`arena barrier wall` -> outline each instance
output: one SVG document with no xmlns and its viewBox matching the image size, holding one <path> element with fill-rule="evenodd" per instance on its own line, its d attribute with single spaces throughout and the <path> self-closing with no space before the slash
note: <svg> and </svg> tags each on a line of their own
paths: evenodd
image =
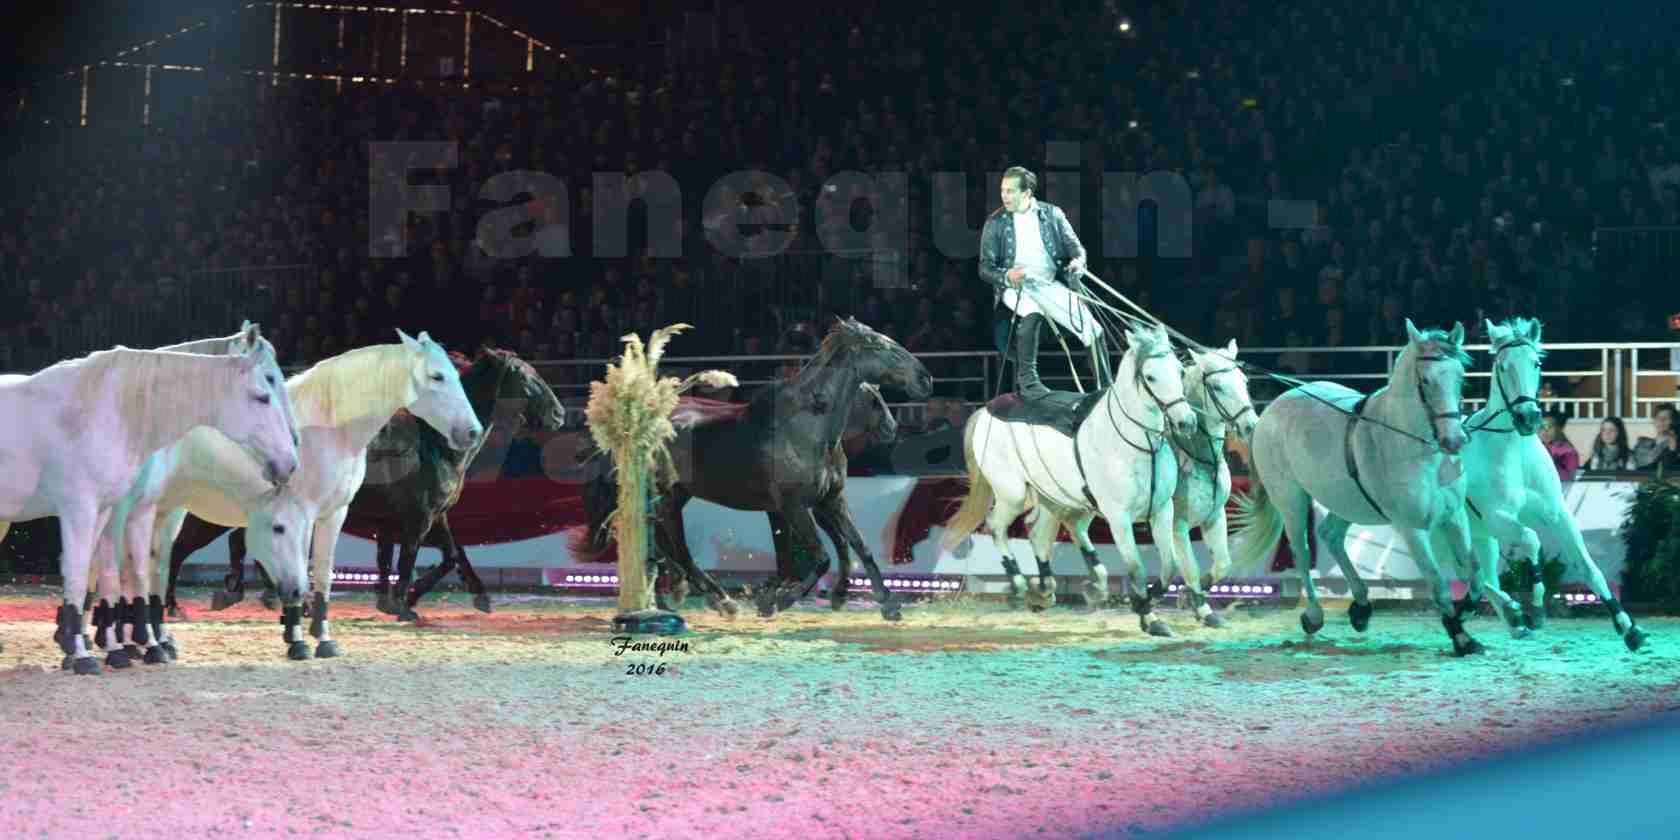
<svg viewBox="0 0 1680 840">
<path fill-rule="evenodd" d="M 572 545 L 587 527 L 578 485 L 540 477 L 470 483 L 450 517 L 452 530 L 477 568 L 530 570 L 517 577 L 552 583 L 565 570 L 612 573 L 613 564 L 584 564 Z M 940 524 L 964 492 L 962 478 L 887 476 L 849 478 L 845 494 L 861 533 L 885 571 L 898 574 L 1003 578 L 1001 559 L 991 539 L 983 534 L 948 552 L 940 547 Z M 727 574 L 756 578 L 774 570 L 773 545 L 765 514 L 733 510 L 695 499 L 686 508 L 685 526 L 688 545 L 702 568 Z M 1614 587 L 1620 584 L 1625 549 L 1616 534 L 1637 482 L 1585 480 L 1565 485 L 1567 500 L 1592 555 Z M 1364 579 L 1379 585 L 1415 582 L 1423 579 L 1403 542 L 1386 527 L 1353 527 L 1347 548 Z M 351 528 L 341 537 L 334 566 L 341 570 L 374 570 L 375 546 L 368 533 Z M 1086 569 L 1075 547 L 1060 545 L 1051 564 L 1057 576 L 1082 577 Z M 1106 526 L 1099 518 L 1090 534 L 1111 574 L 1119 559 Z M 1146 526 L 1134 527 L 1135 538 L 1151 575 L 1159 572 L 1159 561 Z M 226 565 L 225 537 L 193 555 L 192 564 Z M 1329 557 L 1321 557 L 1318 574 L 1330 592 L 1340 591 L 1341 572 Z M 1272 575 L 1286 582 L 1293 577 L 1291 554 L 1286 543 L 1274 559 Z M 1023 521 L 1012 528 L 1012 549 L 1029 558 Z M 1558 537 L 1541 530 L 1543 557 L 1558 553 Z M 1191 534 L 1203 570 L 1212 564 L 1198 532 Z M 440 559 L 433 549 L 421 549 L 420 567 L 435 565 Z M 1246 491 L 1246 478 L 1236 478 L 1237 489 Z M 1567 580 L 1582 580 L 1573 569 Z"/>
</svg>

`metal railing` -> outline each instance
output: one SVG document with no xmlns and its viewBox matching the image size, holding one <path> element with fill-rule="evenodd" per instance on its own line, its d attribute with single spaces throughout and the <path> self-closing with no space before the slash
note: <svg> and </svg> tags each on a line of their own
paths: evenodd
<svg viewBox="0 0 1680 840">
<path fill-rule="evenodd" d="M 1576 418 L 1649 418 L 1657 405 L 1676 401 L 1680 378 L 1680 342 L 1648 342 L 1640 343 L 1554 343 L 1541 345 L 1550 354 L 1543 372 L 1542 403 L 1546 410 L 1560 410 Z M 1377 345 L 1352 347 L 1255 347 L 1242 349 L 1242 359 L 1302 379 L 1340 382 L 1363 392 L 1373 391 L 1387 381 L 1402 347 Z M 936 376 L 941 392 L 950 393 L 971 408 L 984 404 L 996 391 L 999 353 L 992 351 L 916 353 L 931 368 L 946 363 L 973 362 L 967 375 Z M 678 376 L 710 367 L 736 372 L 743 393 L 779 379 L 778 367 L 802 364 L 811 357 L 802 355 L 707 356 L 667 357 L 661 367 Z M 587 399 L 588 383 L 602 376 L 607 359 L 532 361 L 567 404 L 581 406 Z M 1485 405 L 1491 376 L 1484 354 L 1469 372 L 1465 403 L 1472 409 Z M 1051 387 L 1074 390 L 1074 380 L 1058 352 L 1041 356 L 1042 379 Z M 1250 377 L 1250 389 L 1258 409 L 1289 387 L 1256 374 Z M 924 403 L 891 403 L 901 422 L 920 423 L 925 413 Z M 1464 346 L 1470 353 L 1485 354 L 1491 347 L 1485 343 Z M 1310 364 L 1331 357 L 1329 366 Z M 1010 390 L 1012 382 L 1004 381 L 1001 390 Z"/>
</svg>

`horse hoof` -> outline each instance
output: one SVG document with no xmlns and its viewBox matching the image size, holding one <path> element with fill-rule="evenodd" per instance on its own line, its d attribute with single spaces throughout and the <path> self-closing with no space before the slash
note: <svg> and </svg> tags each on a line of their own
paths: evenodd
<svg viewBox="0 0 1680 840">
<path fill-rule="evenodd" d="M 491 601 L 488 595 L 483 593 L 474 596 L 473 604 L 476 609 L 487 614 L 493 613 Z"/>
<path fill-rule="evenodd" d="M 1462 644 L 1458 643 L 1455 638 L 1454 645 L 1454 650 L 1455 656 L 1462 657 L 1485 653 L 1485 648 L 1479 641 L 1466 637 L 1466 642 Z"/>
<path fill-rule="evenodd" d="M 125 669 L 131 667 L 132 661 L 126 651 L 118 649 L 107 652 L 105 663 L 106 666 L 113 669 Z"/>
<path fill-rule="evenodd" d="M 1363 603 L 1356 601 L 1349 606 L 1349 615 L 1350 623 L 1354 630 L 1361 633 L 1366 631 L 1373 613 L 1372 605 L 1368 602 Z"/>
<path fill-rule="evenodd" d="M 318 658 L 330 658 L 337 657 L 340 653 L 335 641 L 329 640 L 318 643 L 314 656 Z"/>
<path fill-rule="evenodd" d="M 172 620 L 179 621 L 185 621 L 190 620 L 185 610 L 176 605 L 170 605 L 166 611 L 167 617 Z"/>
<path fill-rule="evenodd" d="M 1099 608 L 1109 601 L 1109 591 L 1105 588 L 1087 587 L 1085 594 L 1086 603 L 1094 608 Z"/>
<path fill-rule="evenodd" d="M 1026 607 L 1027 602 L 1025 596 L 1011 593 L 1005 601 L 1010 610 L 1020 610 Z"/>
<path fill-rule="evenodd" d="M 226 592 L 228 591 L 219 591 L 212 594 L 212 598 L 211 607 L 212 611 L 219 611 L 224 610 L 242 601 L 244 596 L 243 591 Z"/>
<path fill-rule="evenodd" d="M 1203 626 L 1216 629 L 1222 629 L 1227 628 L 1228 624 L 1221 614 L 1216 612 L 1212 612 L 1202 619 Z"/>
<path fill-rule="evenodd" d="M 1648 634 L 1636 625 L 1632 625 L 1623 636 L 1624 643 L 1630 652 L 1638 652 L 1648 639 Z"/>
<path fill-rule="evenodd" d="M 1528 627 L 1518 624 L 1511 627 L 1510 631 L 1512 640 L 1527 640 L 1532 638 L 1534 634 Z"/>
<path fill-rule="evenodd" d="M 1300 616 L 1300 623 L 1303 630 L 1309 636 L 1316 634 L 1325 625 L 1321 616 L 1316 621 L 1311 618 L 1309 613 L 1303 612 Z"/>
<path fill-rule="evenodd" d="M 261 604 L 268 610 L 277 610 L 279 607 L 279 602 L 277 596 L 271 592 L 264 592 L 260 599 Z"/>
<path fill-rule="evenodd" d="M 410 608 L 404 607 L 397 615 L 397 621 L 402 622 L 415 622 L 419 620 L 418 614 Z"/>
<path fill-rule="evenodd" d="M 1170 627 L 1161 619 L 1154 619 L 1147 626 L 1147 633 L 1152 636 L 1173 638 L 1174 634 Z"/>
<path fill-rule="evenodd" d="M 143 660 L 145 664 L 156 665 L 166 664 L 170 661 L 167 655 L 161 648 L 161 646 L 151 646 L 146 651 Z"/>
<path fill-rule="evenodd" d="M 70 658 L 70 670 L 77 675 L 101 675 L 102 670 L 97 660 L 91 656 Z"/>
<path fill-rule="evenodd" d="M 1522 619 L 1524 624 L 1528 629 L 1536 631 L 1543 629 L 1546 622 L 1546 616 L 1545 609 L 1525 602 L 1522 607 Z"/>
<path fill-rule="evenodd" d="M 122 651 L 127 654 L 131 660 L 139 660 L 144 657 L 145 651 L 141 648 L 135 645 L 124 645 Z"/>
<path fill-rule="evenodd" d="M 377 598 L 376 608 L 379 612 L 390 615 L 398 615 L 399 612 L 394 602 L 389 595 L 382 594 Z"/>
<path fill-rule="evenodd" d="M 831 610 L 838 612 L 845 609 L 847 598 L 843 596 L 837 598 L 831 594 L 830 601 Z"/>
<path fill-rule="evenodd" d="M 892 622 L 900 621 L 902 618 L 900 605 L 895 601 L 889 601 L 881 604 L 881 613 L 884 620 Z"/>
<path fill-rule="evenodd" d="M 287 655 L 290 660 L 297 661 L 303 661 L 311 658 L 311 652 L 308 643 L 303 641 L 289 642 Z"/>
<path fill-rule="evenodd" d="M 174 662 L 178 660 L 179 656 L 179 651 L 177 646 L 174 641 L 172 639 L 159 642 L 159 646 L 163 651 L 169 662 Z"/>
<path fill-rule="evenodd" d="M 716 610 L 727 619 L 732 620 L 738 617 L 739 609 L 738 603 L 732 599 L 723 599 L 714 606 Z"/>
</svg>

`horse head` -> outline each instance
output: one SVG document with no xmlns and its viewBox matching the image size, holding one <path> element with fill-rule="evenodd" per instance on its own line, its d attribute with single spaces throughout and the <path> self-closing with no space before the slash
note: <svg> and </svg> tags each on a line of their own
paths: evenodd
<svg viewBox="0 0 1680 840">
<path fill-rule="evenodd" d="M 1541 426 L 1542 414 L 1538 396 L 1541 380 L 1541 362 L 1546 353 L 1540 346 L 1542 325 L 1537 319 L 1515 318 L 1498 324 L 1484 318 L 1484 327 L 1489 337 L 1493 362 L 1491 374 L 1490 404 L 1498 413 L 1510 413 L 1513 430 L 1519 435 L 1528 436 L 1536 434 Z M 1495 397 L 1499 404 L 1493 407 Z"/>
<path fill-rule="evenodd" d="M 493 418 L 500 423 L 503 407 L 517 407 L 517 415 L 512 419 L 511 428 L 530 428 L 546 432 L 558 432 L 565 426 L 566 412 L 564 405 L 537 371 L 528 363 L 510 351 L 485 346 L 480 348 L 472 364 L 473 369 L 483 367 L 492 385 L 490 395 L 495 401 Z M 476 406 L 479 396 L 475 394 L 473 398 Z"/>
<path fill-rule="evenodd" d="M 1237 359 L 1238 347 L 1234 339 L 1224 348 L 1201 352 L 1192 347 L 1189 351 L 1194 363 L 1194 371 L 1187 376 L 1189 397 L 1203 415 L 1205 424 L 1219 424 L 1236 432 L 1241 439 L 1249 441 L 1259 422 L 1249 393 L 1246 374 Z"/>
<path fill-rule="evenodd" d="M 1159 410 L 1178 434 L 1189 434 L 1195 431 L 1196 414 L 1186 398 L 1182 364 L 1174 352 L 1166 332 L 1159 325 L 1126 331 L 1128 348 L 1121 364 L 1122 369 L 1129 363 L 1133 372 L 1130 384 L 1145 410 Z"/>
<path fill-rule="evenodd" d="M 250 509 L 246 537 L 252 556 L 262 563 L 275 583 L 276 593 L 286 606 L 301 605 L 309 584 L 310 548 L 314 518 L 308 509 L 294 493 L 284 489 L 275 489 Z"/>
<path fill-rule="evenodd" d="M 1410 378 L 1415 384 L 1416 394 L 1429 421 L 1436 444 L 1449 455 L 1457 454 L 1469 439 L 1463 425 L 1462 397 L 1464 381 L 1469 358 L 1462 348 L 1465 331 L 1462 323 L 1456 322 L 1450 332 L 1434 329 L 1421 331 L 1407 318 L 1408 345 L 1397 359 L 1395 381 Z"/>
<path fill-rule="evenodd" d="M 414 399 L 406 406 L 408 410 L 446 437 L 455 450 L 466 450 L 482 436 L 483 428 L 462 388 L 458 371 L 442 347 L 423 332 L 415 339 L 398 328 L 398 335 L 407 354 L 409 383 Z"/>
<path fill-rule="evenodd" d="M 932 394 L 933 378 L 924 365 L 899 343 L 853 318 L 837 319 L 819 350 L 817 359 L 823 361 L 843 359 L 863 382 L 900 388 L 912 399 L 925 399 Z"/>
</svg>

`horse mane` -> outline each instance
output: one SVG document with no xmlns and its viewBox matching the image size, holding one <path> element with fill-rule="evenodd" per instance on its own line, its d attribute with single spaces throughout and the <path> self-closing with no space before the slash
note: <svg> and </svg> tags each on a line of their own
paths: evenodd
<svg viewBox="0 0 1680 840">
<path fill-rule="evenodd" d="M 299 426 L 337 427 L 373 413 L 386 413 L 394 406 L 407 406 L 416 398 L 411 379 L 414 356 L 404 344 L 382 344 L 358 348 L 320 362 L 290 379 L 287 384 L 298 415 Z"/>
<path fill-rule="evenodd" d="M 63 421 L 72 429 L 82 428 L 81 418 L 88 407 L 110 399 L 123 419 L 128 444 L 137 444 L 148 437 L 147 423 L 154 418 L 198 414 L 206 391 L 225 390 L 225 380 L 231 378 L 231 366 L 218 371 L 219 379 L 212 381 L 197 380 L 194 387 L 159 387 L 158 381 L 163 371 L 188 359 L 231 359 L 232 357 L 157 350 L 139 350 L 120 346 L 95 352 L 83 357 L 61 361 L 41 372 L 45 376 L 60 375 L 73 377 L 74 383 Z"/>
<path fill-rule="evenodd" d="M 1496 323 L 1495 327 L 1509 330 L 1510 338 L 1505 342 L 1495 343 L 1491 349 L 1496 354 L 1504 344 L 1521 339 L 1528 340 L 1538 335 L 1543 324 L 1537 319 L 1518 316 Z M 1547 355 L 1547 351 L 1536 342 L 1533 346 L 1537 354 L 1537 358 L 1544 359 Z"/>
<path fill-rule="evenodd" d="M 1469 355 L 1459 344 L 1455 344 L 1447 331 L 1437 328 L 1419 329 L 1423 342 L 1409 342 L 1396 359 L 1396 369 L 1410 369 L 1410 367 L 1399 363 L 1406 361 L 1412 361 L 1416 350 L 1432 343 L 1441 354 L 1458 362 L 1467 370 L 1471 368 L 1472 361 Z"/>
<path fill-rule="evenodd" d="M 1162 352 L 1172 352 L 1171 340 L 1164 331 L 1149 329 L 1147 330 L 1135 330 L 1128 333 L 1129 343 L 1135 339 L 1135 348 L 1140 358 L 1146 358 Z"/>
<path fill-rule="evenodd" d="M 487 346 L 480 349 L 480 357 L 495 357 L 501 359 L 513 369 L 532 379 L 542 380 L 541 374 L 529 363 L 512 350 Z M 473 362 L 469 361 L 469 365 Z"/>
</svg>

